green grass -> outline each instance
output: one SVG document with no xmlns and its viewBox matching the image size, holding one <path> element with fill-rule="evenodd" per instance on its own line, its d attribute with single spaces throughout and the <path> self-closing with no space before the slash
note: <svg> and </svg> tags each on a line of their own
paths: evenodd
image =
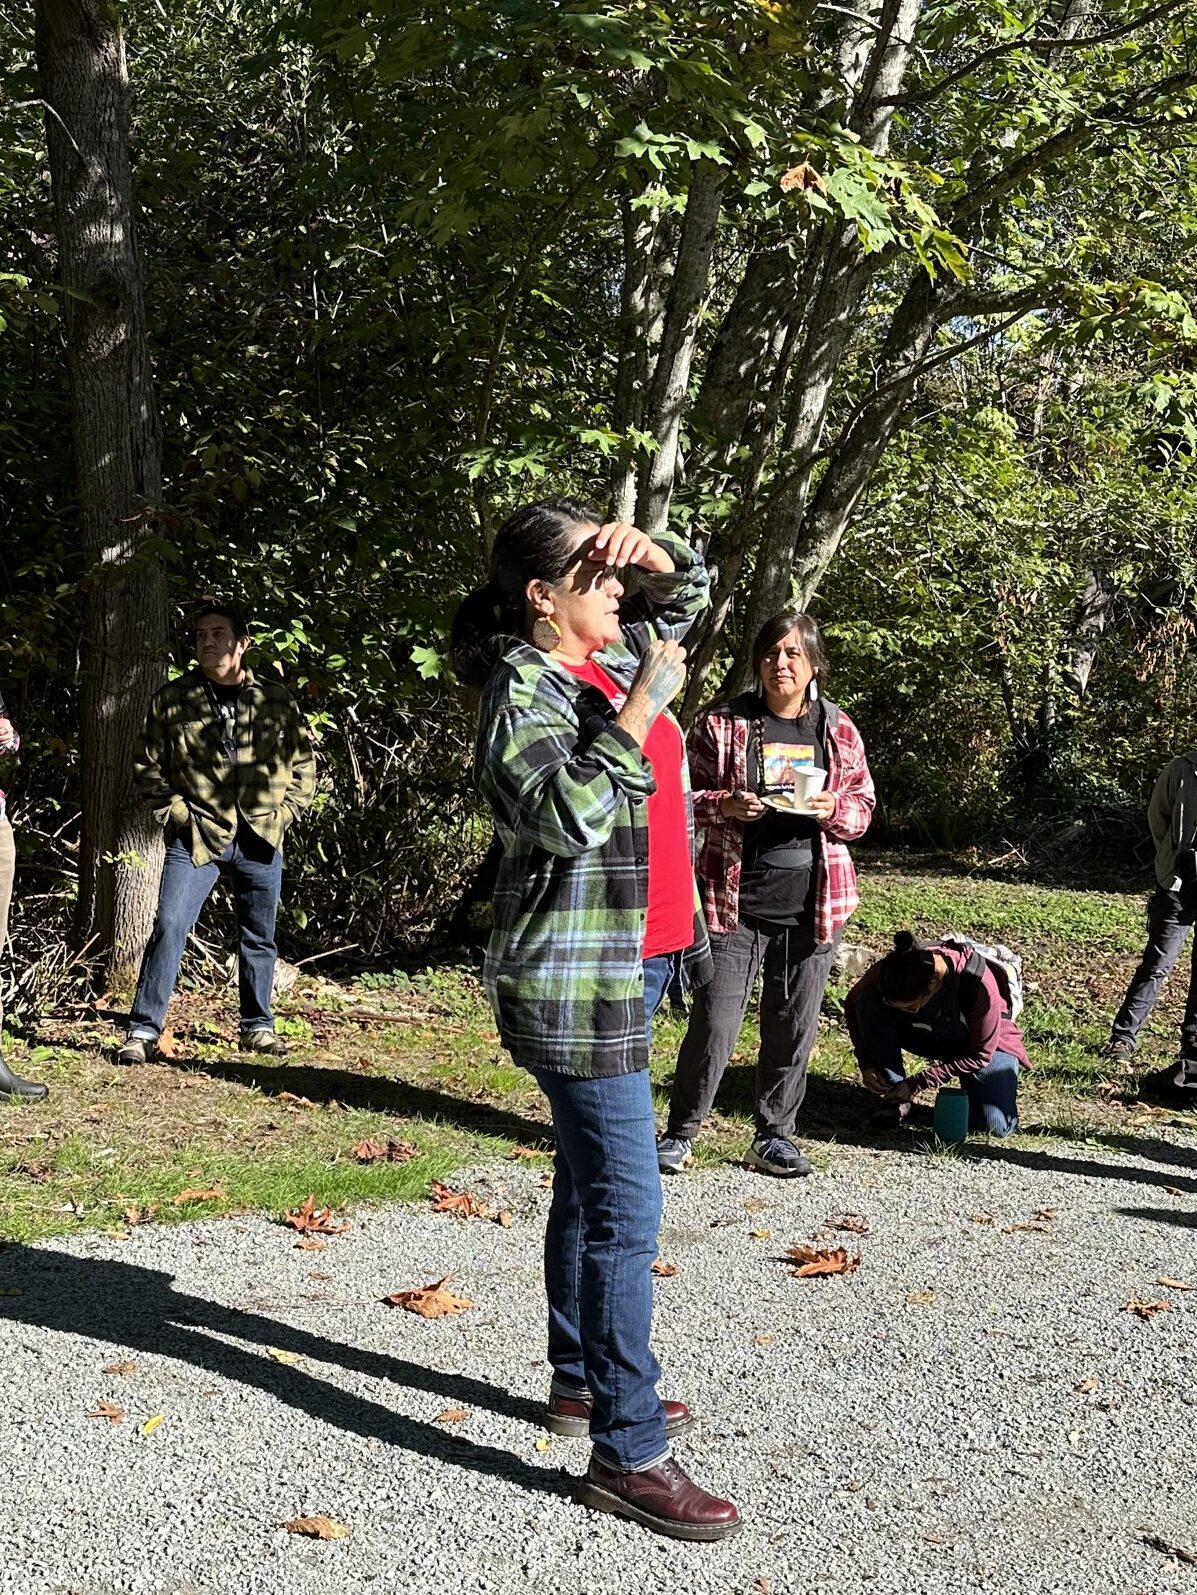
<svg viewBox="0 0 1197 1595">
<path fill-rule="evenodd" d="M 145 1068 L 122 1069 L 111 1059 L 117 1035 L 109 1026 L 47 1019 L 32 1043 L 11 1042 L 12 1066 L 52 1085 L 47 1104 L 0 1109 L 0 1170 L 6 1170 L 0 1236 L 23 1241 L 92 1227 L 121 1234 L 132 1220 L 172 1221 L 252 1209 L 280 1215 L 312 1194 L 323 1205 L 421 1198 L 430 1184 L 475 1161 L 502 1157 L 517 1146 L 548 1146 L 548 1114 L 533 1081 L 502 1052 L 477 979 L 451 968 L 419 976 L 371 975 L 351 986 L 303 981 L 284 1005 L 279 1027 L 293 1051 L 282 1061 L 243 1058 L 235 1051 L 236 1023 L 227 995 L 184 994 L 172 1009 L 177 1057 Z M 1022 953 L 1030 992 L 1023 1024 L 1035 1068 L 1022 1087 L 1023 1144 L 1040 1148 L 1046 1135 L 1120 1148 L 1145 1113 L 1134 1102 L 1134 1077 L 1114 1075 L 1096 1053 L 1140 949 L 1144 909 L 1138 896 L 1023 886 L 865 866 L 861 907 L 848 936 L 880 952 L 897 928 L 957 930 L 1008 943 Z M 863 1139 L 855 1063 L 837 1014 L 845 988 L 833 985 L 814 1056 L 800 1135 L 817 1168 L 834 1164 L 837 1143 Z M 756 1028 L 750 1017 L 723 1084 L 717 1110 L 696 1149 L 700 1167 L 741 1156 L 751 1137 Z M 1165 1062 L 1173 1053 L 1184 979 L 1178 976 L 1140 1045 L 1145 1070 Z M 657 1106 L 663 1116 L 683 1023 L 665 1015 L 658 1020 L 651 1065 Z M 351 1148 L 366 1139 L 411 1141 L 419 1152 L 407 1163 L 361 1164 Z M 176 1203 L 179 1191 L 220 1188 L 216 1201 Z"/>
</svg>

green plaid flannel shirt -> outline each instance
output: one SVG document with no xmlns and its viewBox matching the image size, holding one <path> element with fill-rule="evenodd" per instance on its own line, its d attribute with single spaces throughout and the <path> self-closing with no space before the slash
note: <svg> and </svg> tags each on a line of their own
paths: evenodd
<svg viewBox="0 0 1197 1595">
<path fill-rule="evenodd" d="M 201 672 L 198 667 L 161 688 L 151 702 L 146 721 L 144 754 L 133 766 L 139 793 L 154 805 L 155 818 L 165 826 L 190 827 L 189 844 L 193 862 L 198 866 L 218 858 L 235 835 L 239 813 L 259 836 L 278 849 L 287 825 L 310 804 L 315 790 L 315 761 L 306 727 L 292 694 L 278 682 L 257 679 L 247 668 L 237 703 L 234 737 L 235 760 L 225 750 Z"/>
<path fill-rule="evenodd" d="M 614 723 L 616 711 L 605 695 L 522 641 L 509 648 L 484 689 L 475 764 L 476 783 L 492 810 L 503 851 L 494 898 L 494 925 L 485 960 L 484 979 L 505 1046 L 520 1065 L 586 1077 L 620 1075 L 647 1067 L 643 993 L 642 952 L 647 904 L 648 840 L 646 799 L 654 790 L 650 767 L 635 740 Z M 638 591 L 621 609 L 622 640 L 597 654 L 597 662 L 626 692 L 643 653 L 654 639 L 682 639 L 709 599 L 709 579 L 699 556 L 681 540 L 665 534 L 658 539 L 676 564 L 674 574 L 642 574 Z M 695 940 L 686 957 L 692 984 L 710 978 L 709 948 L 695 888 Z M 683 754 L 682 775 L 689 810 L 689 779 Z"/>
</svg>

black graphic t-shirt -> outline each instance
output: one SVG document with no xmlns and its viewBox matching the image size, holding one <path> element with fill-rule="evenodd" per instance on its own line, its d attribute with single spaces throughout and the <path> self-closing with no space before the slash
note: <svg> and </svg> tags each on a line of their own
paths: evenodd
<svg viewBox="0 0 1197 1595">
<path fill-rule="evenodd" d="M 741 920 L 783 926 L 800 924 L 813 913 L 814 847 L 819 827 L 813 818 L 770 809 L 761 819 L 746 824 L 739 899 Z M 824 712 L 818 701 L 799 716 L 788 720 L 765 709 L 750 729 L 749 772 L 752 789 L 768 797 L 801 788 L 800 771 L 826 769 Z"/>
</svg>

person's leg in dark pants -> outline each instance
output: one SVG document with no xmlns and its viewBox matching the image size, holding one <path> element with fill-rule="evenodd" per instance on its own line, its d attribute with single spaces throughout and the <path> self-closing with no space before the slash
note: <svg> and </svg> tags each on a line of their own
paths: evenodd
<svg viewBox="0 0 1197 1595">
<path fill-rule="evenodd" d="M 1111 1029 L 1110 1044 L 1123 1043 L 1133 1049 L 1139 1032 L 1155 1005 L 1164 982 L 1174 966 L 1195 915 L 1182 904 L 1181 895 L 1159 888 L 1151 899 L 1148 911 L 1148 939 L 1146 947 Z M 1194 1010 L 1194 1030 L 1197 1034 L 1197 1006 Z M 1194 1002 L 1190 989 L 1190 1006 Z"/>
<path fill-rule="evenodd" d="M 274 1021 L 271 1004 L 274 971 L 277 958 L 275 927 L 281 890 L 282 852 L 268 845 L 243 823 L 239 826 L 228 871 L 231 877 L 239 934 L 239 980 L 240 1026 L 243 1037 L 261 1031 L 273 1031 Z"/>
<path fill-rule="evenodd" d="M 218 862 L 194 866 L 185 837 L 177 834 L 166 845 L 155 923 L 145 952 L 130 1016 L 129 1038 L 156 1042 L 163 1028 L 168 1004 L 174 988 L 186 942 L 203 905 L 219 878 L 220 866 Z M 231 845 L 221 860 L 231 858 Z"/>
<path fill-rule="evenodd" d="M 726 1067 L 737 1042 L 761 960 L 763 937 L 743 924 L 734 933 L 711 936 L 713 971 L 711 981 L 693 991 L 688 1028 L 678 1056 L 665 1137 L 693 1141 L 711 1110 Z"/>
<path fill-rule="evenodd" d="M 760 1021 L 761 1041 L 757 1069 L 756 1131 L 758 1138 L 791 1139 L 806 1091 L 809 1060 L 817 1032 L 818 1019 L 834 955 L 834 943 L 816 947 L 809 929 L 805 925 L 770 935 L 764 957 Z"/>
<path fill-rule="evenodd" d="M 546 1290 L 549 1296 L 550 1356 L 556 1376 L 578 1388 L 578 1346 L 581 1350 L 581 1377 L 593 1400 L 590 1431 L 596 1454 L 607 1465 L 626 1471 L 649 1468 L 668 1454 L 664 1409 L 655 1389 L 661 1371 L 651 1350 L 652 1276 L 661 1211 L 661 1185 L 657 1167 L 651 1088 L 647 1070 L 610 1078 L 584 1079 L 537 1069 L 535 1076 L 550 1104 L 557 1147 L 557 1174 L 546 1240 Z M 558 1195 L 556 1182 L 567 1172 L 570 1194 Z"/>
<path fill-rule="evenodd" d="M 995 1137 L 1004 1137 L 1017 1128 L 1017 1093 L 1020 1062 L 1013 1054 L 999 1050 L 994 1053 L 985 1069 L 977 1073 L 961 1076 L 960 1083 L 969 1098 L 969 1131 L 982 1132 Z"/>
</svg>

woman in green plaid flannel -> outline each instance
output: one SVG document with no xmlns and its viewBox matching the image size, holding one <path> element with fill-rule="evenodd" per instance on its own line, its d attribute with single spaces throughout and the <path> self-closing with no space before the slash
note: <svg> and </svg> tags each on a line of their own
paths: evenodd
<svg viewBox="0 0 1197 1595">
<path fill-rule="evenodd" d="M 557 1152 L 545 1251 L 552 1381 L 546 1424 L 555 1433 L 590 1436 L 594 1450 L 578 1498 L 676 1538 L 718 1540 L 740 1528 L 738 1509 L 695 1485 L 672 1457 L 669 1439 L 691 1421 L 685 1405 L 657 1397 L 658 1365 L 651 1350 L 652 1274 L 661 1209 L 648 1059 L 648 1024 L 682 955 L 696 980 L 709 977 L 709 955 L 693 875 L 689 790 L 682 734 L 667 708 L 685 680 L 682 638 L 708 601 L 708 581 L 700 559 L 683 541 L 664 534 L 655 541 L 626 522 L 607 523 L 583 505 L 561 499 L 520 509 L 498 532 L 488 580 L 461 605 L 453 626 L 453 663 L 461 681 L 482 691 L 474 778 L 492 811 L 502 851 L 484 977 L 505 1047 L 533 1074 L 551 1106 Z M 625 597 L 628 572 L 638 590 Z"/>
</svg>

